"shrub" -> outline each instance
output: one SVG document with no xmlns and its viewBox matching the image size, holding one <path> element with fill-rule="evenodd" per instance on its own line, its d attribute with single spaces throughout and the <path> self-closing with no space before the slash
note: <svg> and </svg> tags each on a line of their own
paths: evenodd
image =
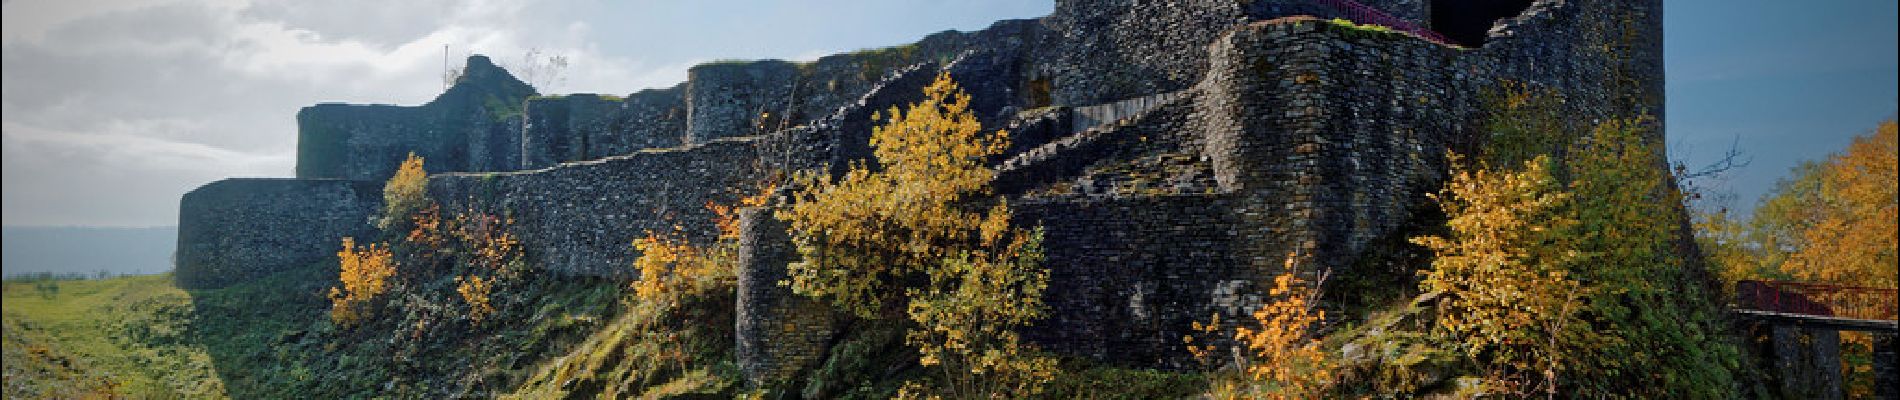
<svg viewBox="0 0 1900 400">
<path fill-rule="evenodd" d="M 1288 270 L 1275 278 L 1265 303 L 1250 315 L 1256 325 L 1236 327 L 1233 336 L 1236 347 L 1233 358 L 1235 370 L 1210 375 L 1210 397 L 1225 399 L 1245 398 L 1284 399 L 1316 398 L 1325 395 L 1333 385 L 1335 362 L 1322 347 L 1314 333 L 1326 319 L 1325 312 L 1318 309 L 1318 287 L 1300 279 L 1292 269 L 1296 260 L 1290 256 L 1287 260 Z M 1219 367 L 1226 363 L 1219 359 L 1219 346 L 1211 342 L 1203 345 L 1196 345 L 1194 335 L 1183 337 L 1192 355 L 1209 367 Z M 1220 315 L 1216 312 L 1208 323 L 1194 322 L 1193 331 L 1207 337 L 1220 332 Z"/>
<path fill-rule="evenodd" d="M 1579 267 L 1584 258 L 1567 235 L 1577 222 L 1567 214 L 1572 199 L 1551 174 L 1549 157 L 1539 156 L 1525 162 L 1522 172 L 1489 171 L 1483 168 L 1456 172 L 1443 193 L 1435 195 L 1449 218 L 1450 236 L 1430 236 L 1414 239 L 1438 255 L 1421 284 L 1421 290 L 1444 294 L 1436 325 L 1470 356 L 1489 360 L 1488 378 L 1501 383 L 1535 381 L 1550 384 L 1581 355 L 1609 338 L 1594 332 L 1588 321 L 1579 321 L 1583 303 L 1594 290 L 1570 275 L 1571 269 Z"/>
<path fill-rule="evenodd" d="M 407 230 L 403 224 L 409 222 L 411 214 L 423 209 L 428 202 L 426 190 L 428 177 L 424 167 L 424 159 L 411 152 L 398 168 L 394 175 L 387 181 L 383 190 L 384 204 L 383 216 L 378 222 L 378 227 L 391 232 L 401 232 Z"/>
<path fill-rule="evenodd" d="M 1706 277 L 1684 249 L 1690 239 L 1681 235 L 1683 196 L 1675 189 L 1658 147 L 1645 135 L 1655 122 L 1647 118 L 1600 121 L 1578 136 L 1570 134 L 1560 116 L 1546 112 L 1502 112 L 1492 117 L 1531 121 L 1493 121 L 1487 126 L 1518 127 L 1510 136 L 1493 137 L 1481 154 L 1510 164 L 1480 162 L 1478 168 L 1458 171 L 1437 199 L 1449 219 L 1450 235 L 1417 238 L 1438 256 L 1421 285 L 1423 291 L 1440 293 L 1437 331 L 1475 361 L 1487 379 L 1477 386 L 1489 391 L 1563 393 L 1588 397 L 1621 395 L 1720 398 L 1732 396 L 1732 369 L 1737 367 L 1736 348 L 1722 335 L 1716 294 L 1704 284 Z"/>
<path fill-rule="evenodd" d="M 393 256 L 386 245 L 374 244 L 366 245 L 360 249 L 356 248 L 353 238 L 345 236 L 342 240 L 342 249 L 337 253 L 340 267 L 339 279 L 342 287 L 332 287 L 329 294 L 332 303 L 331 318 L 340 325 L 351 327 L 366 317 L 365 303 L 384 293 L 388 288 L 388 279 L 395 274 L 396 264 L 392 261 Z"/>
<path fill-rule="evenodd" d="M 488 315 L 496 311 L 490 301 L 493 279 L 485 279 L 478 274 L 465 277 L 457 277 L 457 292 L 470 307 L 469 316 L 477 325 Z"/>
<path fill-rule="evenodd" d="M 633 283 L 636 297 L 645 301 L 669 304 L 677 304 L 683 297 L 705 294 L 714 288 L 730 286 L 721 283 L 730 283 L 735 278 L 733 265 L 736 261 L 735 243 L 728 240 L 708 248 L 692 246 L 677 226 L 674 231 L 667 234 L 659 234 L 649 231 L 641 238 L 634 241 L 633 246 L 642 254 L 635 261 L 635 267 L 639 272 L 639 279 Z"/>
<path fill-rule="evenodd" d="M 878 166 L 855 163 L 838 179 L 808 172 L 794 177 L 795 186 L 803 188 L 778 216 L 789 222 L 792 239 L 802 257 L 788 268 L 790 287 L 798 293 L 819 298 L 860 317 L 879 318 L 903 314 L 916 324 L 906 341 L 920 350 L 920 362 L 944 373 L 936 389 L 915 381 L 900 394 L 923 397 L 935 392 L 965 397 L 1034 395 L 1053 376 L 1054 360 L 1024 349 L 1014 330 L 1043 316 L 1041 293 L 1047 283 L 1047 272 L 1042 267 L 1041 233 L 1011 227 L 1008 204 L 992 197 L 989 186 L 996 173 L 984 164 L 1007 149 L 1007 131 L 984 132 L 969 108 L 970 99 L 945 72 L 924 89 L 924 99 L 901 110 L 896 107 L 873 117 L 886 120 L 873 130 L 870 141 Z"/>
</svg>

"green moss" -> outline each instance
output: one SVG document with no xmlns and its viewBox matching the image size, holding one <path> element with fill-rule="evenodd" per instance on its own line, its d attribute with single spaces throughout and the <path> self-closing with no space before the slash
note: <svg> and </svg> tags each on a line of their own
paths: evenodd
<svg viewBox="0 0 1900 400">
<path fill-rule="evenodd" d="M 918 47 L 914 44 L 902 45 L 882 48 L 858 50 L 845 54 L 857 60 L 860 68 L 859 79 L 868 82 L 875 82 L 889 71 L 916 63 Z"/>
<path fill-rule="evenodd" d="M 1370 24 L 1359 24 L 1352 21 L 1340 18 L 1334 18 L 1326 21 L 1329 25 L 1345 29 L 1341 30 L 1345 37 L 1353 39 L 1372 38 L 1393 38 L 1407 36 L 1405 33 L 1398 31 L 1386 26 Z"/>
</svg>

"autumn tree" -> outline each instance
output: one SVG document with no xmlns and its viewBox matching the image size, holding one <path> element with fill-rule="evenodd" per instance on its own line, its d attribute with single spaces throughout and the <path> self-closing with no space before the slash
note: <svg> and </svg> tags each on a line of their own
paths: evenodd
<svg viewBox="0 0 1900 400">
<path fill-rule="evenodd" d="M 1016 329 L 1040 318 L 1045 308 L 1040 296 L 1047 283 L 1040 232 L 1011 227 L 1008 203 L 992 195 L 990 184 L 996 173 L 984 163 L 1007 148 L 1008 134 L 1004 131 L 983 132 L 970 108 L 970 98 L 944 72 L 924 89 L 924 99 L 901 110 L 895 106 L 873 118 L 883 120 L 869 139 L 877 163 L 855 162 L 839 177 L 810 172 L 795 176 L 794 185 L 803 188 L 778 216 L 789 222 L 792 238 L 802 258 L 788 267 L 790 287 L 798 293 L 823 299 L 842 309 L 865 318 L 905 315 L 915 324 L 906 341 L 920 350 L 920 362 L 944 373 L 939 392 L 958 397 L 1017 397 L 1035 394 L 1053 375 L 1054 360 L 1023 351 Z M 921 386 L 912 385 L 905 394 L 919 395 Z"/>
<path fill-rule="evenodd" d="M 1897 227 L 1896 168 L 1896 121 L 1890 120 L 1881 122 L 1873 132 L 1855 138 L 1846 150 L 1817 162 L 1805 162 L 1796 167 L 1763 198 L 1749 220 L 1736 222 L 1708 219 L 1700 233 L 1705 236 L 1724 235 L 1735 244 L 1716 247 L 1725 257 L 1718 259 L 1730 279 L 1782 279 L 1853 286 L 1896 288 L 1896 265 Z M 1849 394 L 1872 393 L 1872 338 L 1864 333 L 1842 332 L 1842 356 Z M 1860 304 L 1871 309 L 1892 309 L 1893 304 Z M 1863 301 L 1859 298 L 1820 299 L 1833 302 Z"/>
<path fill-rule="evenodd" d="M 1698 261 L 1677 246 L 1693 238 L 1684 237 L 1678 223 L 1687 210 L 1652 133 L 1658 124 L 1652 118 L 1610 119 L 1585 125 L 1569 121 L 1551 107 L 1537 107 L 1537 97 L 1506 97 L 1493 119 L 1533 119 L 1529 121 L 1492 121 L 1486 126 L 1524 128 L 1496 131 L 1479 150 L 1483 157 L 1473 169 L 1460 169 L 1437 199 L 1448 218 L 1449 236 L 1417 239 L 1437 255 L 1420 288 L 1440 294 L 1439 330 L 1487 370 L 1497 388 L 1522 394 L 1716 398 L 1730 397 L 1738 350 L 1722 334 L 1719 292 L 1711 289 Z"/>
<path fill-rule="evenodd" d="M 407 230 L 412 215 L 421 210 L 428 204 L 427 191 L 427 174 L 424 168 L 424 159 L 411 151 L 392 176 L 386 183 L 383 190 L 384 205 L 382 217 L 377 222 L 379 228 L 393 232 L 402 232 Z"/>
<path fill-rule="evenodd" d="M 1820 166 L 1819 199 L 1808 204 L 1809 222 L 1799 233 L 1800 247 L 1788 259 L 1783 269 L 1803 281 L 1889 288 L 1896 288 L 1896 247 L 1900 245 L 1899 212 L 1900 198 L 1896 196 L 1896 187 L 1900 174 L 1896 172 L 1896 158 L 1900 151 L 1900 144 L 1896 140 L 1896 122 L 1889 120 L 1881 122 L 1873 133 L 1855 138 L 1845 152 L 1832 156 Z"/>
<path fill-rule="evenodd" d="M 1524 162 L 1520 171 L 1496 171 L 1480 168 L 1457 171 L 1442 193 L 1434 195 L 1449 218 L 1450 236 L 1417 237 L 1414 241 L 1431 249 L 1437 255 L 1421 284 L 1422 291 L 1444 294 L 1437 325 L 1470 355 L 1488 362 L 1490 379 L 1519 386 L 1528 381 L 1549 389 L 1586 352 L 1608 340 L 1580 317 L 1584 302 L 1595 289 L 1571 274 L 1588 256 L 1575 248 L 1569 234 L 1578 223 L 1569 213 L 1573 199 L 1552 174 L 1549 156 L 1538 156 Z"/>
<path fill-rule="evenodd" d="M 332 302 L 331 319 L 340 325 L 352 327 L 367 316 L 367 303 L 388 290 L 388 279 L 396 273 L 396 267 L 392 254 L 386 245 L 372 244 L 357 248 L 353 238 L 345 237 L 342 241 L 342 249 L 337 253 L 340 267 L 339 279 L 341 286 L 331 288 L 328 296 Z"/>
<path fill-rule="evenodd" d="M 1236 327 L 1232 337 L 1236 347 L 1235 369 L 1228 373 L 1218 373 L 1213 376 L 1208 397 L 1223 399 L 1303 399 L 1324 397 L 1335 381 L 1333 360 L 1315 333 L 1326 320 L 1326 313 L 1318 307 L 1319 284 L 1302 280 L 1295 269 L 1296 258 L 1290 255 L 1286 262 L 1286 271 L 1275 277 L 1263 304 L 1250 315 L 1254 324 Z M 1219 364 L 1220 346 L 1212 342 L 1196 346 L 1194 335 L 1183 337 L 1190 352 L 1204 363 Z M 1209 322 L 1195 321 L 1193 331 L 1204 334 L 1220 332 L 1220 314 L 1216 313 Z"/>
</svg>

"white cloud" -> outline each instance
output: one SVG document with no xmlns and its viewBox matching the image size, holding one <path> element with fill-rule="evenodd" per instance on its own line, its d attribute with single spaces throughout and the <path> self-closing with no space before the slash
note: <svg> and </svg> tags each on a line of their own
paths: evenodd
<svg viewBox="0 0 1900 400">
<path fill-rule="evenodd" d="M 671 87 L 683 81 L 689 67 L 707 59 L 732 56 L 771 57 L 777 49 L 848 48 L 862 43 L 783 44 L 812 39 L 816 29 L 808 15 L 902 8 L 871 0 L 853 6 L 815 7 L 806 4 L 717 6 L 666 2 L 592 3 L 549 3 L 520 0 L 6 0 L 0 36 L 0 110 L 4 110 L 5 224 L 144 226 L 174 224 L 178 196 L 204 183 L 232 176 L 291 176 L 297 137 L 295 115 L 300 107 L 324 102 L 420 104 L 441 92 L 445 45 L 456 68 L 468 53 L 485 54 L 517 74 L 529 49 L 568 58 L 563 81 L 542 91 L 628 94 L 642 89 Z M 815 59 L 827 52 L 806 51 L 793 59 Z M 957 11 L 978 5 L 933 6 Z M 841 19 L 880 21 L 847 13 Z"/>
</svg>

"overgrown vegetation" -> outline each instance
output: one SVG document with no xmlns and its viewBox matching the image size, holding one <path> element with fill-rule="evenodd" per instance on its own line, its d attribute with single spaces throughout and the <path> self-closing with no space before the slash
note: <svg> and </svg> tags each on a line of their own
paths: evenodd
<svg viewBox="0 0 1900 400">
<path fill-rule="evenodd" d="M 1420 289 L 1443 295 L 1437 315 L 1438 329 L 1482 369 L 1482 391 L 1525 394 L 1680 396 L 1700 398 L 1731 398 L 1738 353 L 1731 339 L 1722 333 L 1717 299 L 1689 259 L 1674 246 L 1681 241 L 1673 217 L 1686 210 L 1662 164 L 1657 144 L 1645 139 L 1652 122 L 1645 119 L 1604 121 L 1572 140 L 1562 129 L 1558 114 L 1521 111 L 1556 109 L 1537 97 L 1511 93 L 1490 126 L 1510 128 L 1494 133 L 1477 165 L 1462 167 L 1438 199 L 1450 219 L 1451 235 L 1418 239 L 1438 254 Z M 1561 144 L 1560 156 L 1547 155 Z"/>
<path fill-rule="evenodd" d="M 1007 131 L 984 132 L 969 109 L 970 97 L 942 72 L 924 91 L 924 99 L 901 110 L 895 107 L 874 118 L 886 120 L 871 133 L 877 165 L 860 162 L 835 179 L 814 172 L 796 176 L 794 185 L 803 189 L 779 215 L 790 223 L 791 235 L 803 259 L 789 266 L 790 284 L 795 293 L 819 298 L 862 319 L 909 317 L 910 325 L 904 341 L 919 350 L 919 363 L 938 370 L 927 379 L 909 383 L 899 397 L 1019 397 L 1037 394 L 1055 373 L 1055 361 L 1028 348 L 1016 331 L 1043 316 L 1042 294 L 1048 274 L 1042 267 L 1041 231 L 1011 227 L 1008 203 L 992 196 L 989 186 L 996 173 L 985 164 L 1008 147 Z"/>
<path fill-rule="evenodd" d="M 31 282 L 9 281 L 4 284 L 4 356 L 6 382 L 3 393 L 5 398 L 176 398 L 225 398 L 225 386 L 213 361 L 214 351 L 189 339 L 193 334 L 189 320 L 192 295 L 172 286 L 169 274 L 89 280 L 71 280 L 60 283 L 66 288 L 52 296 L 42 295 Z"/>
<path fill-rule="evenodd" d="M 1751 217 L 1731 217 L 1725 209 L 1705 210 L 1696 220 L 1698 239 L 1723 281 L 1731 283 L 1742 280 L 1785 280 L 1893 289 L 1897 287 L 1896 247 L 1900 245 L 1900 233 L 1894 221 L 1900 217 L 1900 167 L 1896 167 L 1895 154 L 1900 154 L 1900 136 L 1892 119 L 1880 122 L 1874 130 L 1855 138 L 1848 148 L 1821 161 L 1808 161 L 1792 169 L 1759 203 Z M 1842 356 L 1846 393 L 1852 397 L 1867 397 L 1873 392 L 1873 337 L 1862 332 L 1842 332 Z M 1886 307 L 1891 316 L 1892 304 L 1867 306 Z"/>
<path fill-rule="evenodd" d="M 1325 311 L 1318 309 L 1318 285 L 1305 282 L 1294 269 L 1296 257 L 1288 256 L 1287 271 L 1277 276 L 1267 294 L 1268 301 L 1252 313 L 1253 325 L 1244 325 L 1234 329 L 1232 359 L 1223 356 L 1224 349 L 1212 340 L 1197 346 L 1192 335 L 1183 338 L 1193 356 L 1203 364 L 1217 369 L 1209 378 L 1211 383 L 1207 396 L 1222 399 L 1303 399 L 1323 396 L 1331 390 L 1335 377 L 1335 357 L 1326 350 L 1317 336 L 1317 329 L 1326 320 Z M 1194 322 L 1193 331 L 1205 337 L 1221 333 L 1220 314 L 1216 313 L 1206 323 Z"/>
<path fill-rule="evenodd" d="M 1733 398 L 1740 354 L 1720 315 L 1720 295 L 1694 254 L 1677 247 L 1686 240 L 1677 224 L 1686 209 L 1649 130 L 1656 124 L 1647 118 L 1583 122 L 1569 120 L 1563 112 L 1561 95 L 1524 85 L 1507 83 L 1486 95 L 1491 113 L 1486 136 L 1468 161 L 1454 155 L 1452 177 L 1434 198 L 1445 218 L 1443 231 L 1424 230 L 1412 240 L 1433 253 L 1419 269 L 1418 298 L 1373 310 L 1363 321 L 1343 324 L 1326 341 L 1339 349 L 1341 384 L 1333 394 L 1351 396 L 1401 393 L 1464 396 L 1656 397 Z"/>
</svg>

